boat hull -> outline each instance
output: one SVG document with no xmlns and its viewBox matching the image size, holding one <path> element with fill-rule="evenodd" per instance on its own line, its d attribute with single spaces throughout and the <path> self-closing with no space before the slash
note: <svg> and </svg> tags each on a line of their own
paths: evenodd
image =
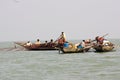
<svg viewBox="0 0 120 80">
<path fill-rule="evenodd" d="M 92 46 L 90 46 L 83 48 L 78 48 L 74 47 L 70 48 L 72 47 L 64 48 L 61 49 L 62 53 L 81 53 L 88 52 L 91 47 Z"/>
<path fill-rule="evenodd" d="M 25 43 L 23 42 L 16 42 L 14 43 L 23 47 L 28 50 L 32 50 L 36 51 L 43 50 L 58 50 L 59 49 L 56 45 L 55 43 L 53 46 L 45 46 L 44 43 L 39 45 L 33 44 L 29 46 L 25 45 Z"/>
<path fill-rule="evenodd" d="M 78 49 L 72 50 L 64 48 L 65 49 L 60 50 L 64 53 L 81 53 L 86 52 L 90 49 Z"/>
<path fill-rule="evenodd" d="M 94 46 L 94 48 L 96 51 L 97 52 L 108 52 L 113 50 L 114 48 L 114 46 L 108 46 L 110 45 L 106 46 Z"/>
</svg>

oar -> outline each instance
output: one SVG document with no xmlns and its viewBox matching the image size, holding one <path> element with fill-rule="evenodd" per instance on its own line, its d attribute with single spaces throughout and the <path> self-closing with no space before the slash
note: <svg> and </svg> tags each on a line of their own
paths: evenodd
<svg viewBox="0 0 120 80">
<path fill-rule="evenodd" d="M 102 36 L 103 37 L 104 37 L 108 35 L 108 33 Z"/>
<path fill-rule="evenodd" d="M 102 36 L 103 38 L 108 35 L 108 33 Z M 91 40 L 91 42 L 97 41 L 95 40 Z"/>
</svg>

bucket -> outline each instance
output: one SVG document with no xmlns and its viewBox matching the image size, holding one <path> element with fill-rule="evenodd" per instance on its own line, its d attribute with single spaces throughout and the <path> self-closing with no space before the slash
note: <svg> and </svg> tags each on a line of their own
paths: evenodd
<svg viewBox="0 0 120 80">
<path fill-rule="evenodd" d="M 64 45 L 63 46 L 67 48 L 68 46 L 69 48 L 69 43 L 64 43 Z"/>
</svg>

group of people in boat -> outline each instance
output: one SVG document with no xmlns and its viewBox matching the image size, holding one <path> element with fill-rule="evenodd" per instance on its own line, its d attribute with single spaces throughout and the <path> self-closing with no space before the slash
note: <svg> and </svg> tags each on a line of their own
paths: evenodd
<svg viewBox="0 0 120 80">
<path fill-rule="evenodd" d="M 46 41 L 43 43 L 42 44 L 38 38 L 37 41 L 35 43 L 31 43 L 29 40 L 25 45 L 26 46 L 31 46 L 32 45 L 46 47 L 56 47 L 54 46 L 59 47 L 61 48 L 66 47 L 65 45 L 66 43 L 68 48 L 69 47 L 73 47 L 74 46 L 76 48 L 84 48 L 88 46 L 99 45 L 107 45 L 112 44 L 107 40 L 103 38 L 105 37 L 101 37 L 99 36 L 95 37 L 95 40 L 88 39 L 86 40 L 82 40 L 82 42 L 75 44 L 73 44 L 69 42 L 66 40 L 66 36 L 64 32 L 61 32 L 60 36 L 59 36 L 54 42 L 52 38 L 50 41 L 51 42 Z M 96 43 L 92 43 L 92 41 L 96 41 Z"/>
<path fill-rule="evenodd" d="M 49 43 L 47 40 L 43 43 L 42 44 L 38 38 L 35 43 L 33 43 L 29 41 L 27 43 L 26 42 L 24 46 L 34 46 L 32 45 L 36 46 L 40 47 L 38 46 L 45 47 L 51 47 L 55 44 L 54 43 L 52 38 Z"/>
<path fill-rule="evenodd" d="M 88 40 L 82 40 L 82 42 L 80 43 L 77 44 L 79 45 L 76 45 L 78 49 L 79 48 L 85 48 L 85 47 L 90 45 L 91 43 L 91 39 L 86 39 Z"/>
<path fill-rule="evenodd" d="M 95 40 L 87 39 L 88 40 L 83 40 L 79 43 L 75 44 L 69 43 L 70 42 L 66 41 L 66 37 L 64 32 L 62 32 L 62 33 L 58 39 L 58 43 L 60 46 L 61 48 L 61 46 L 64 47 L 66 47 L 66 45 L 64 46 L 64 44 L 67 44 L 68 46 L 67 47 L 81 48 L 93 47 L 97 45 L 98 46 L 113 46 L 113 44 L 111 42 L 104 38 L 107 34 L 103 36 L 99 36 L 95 37 Z M 96 41 L 96 42 L 95 43 L 95 41 Z"/>
<path fill-rule="evenodd" d="M 95 39 L 97 43 L 94 45 L 103 46 L 114 45 L 112 43 L 103 37 L 97 36 Z"/>
<path fill-rule="evenodd" d="M 28 41 L 28 42 L 23 45 L 25 46 L 32 46 L 33 44 L 32 42 Z M 37 40 L 34 44 L 36 45 L 40 45 L 40 43 L 41 43 L 39 39 L 37 39 Z"/>
<path fill-rule="evenodd" d="M 56 39 L 58 40 L 53 41 L 53 39 L 52 39 L 48 42 L 47 40 L 44 42 L 42 44 L 38 38 L 37 41 L 34 43 L 33 43 L 29 41 L 27 43 L 26 42 L 24 46 L 34 46 L 32 45 L 37 46 L 45 47 L 49 47 L 60 46 L 58 47 L 62 46 L 63 46 L 63 45 L 66 41 L 66 37 L 64 32 L 61 32 L 61 35 Z M 57 44 L 59 45 L 56 45 Z"/>
<path fill-rule="evenodd" d="M 86 39 L 88 40 L 83 40 L 79 43 L 74 44 L 67 41 L 63 44 L 63 47 L 70 48 L 80 49 L 81 48 L 85 48 L 89 46 L 91 46 L 91 39 Z"/>
</svg>

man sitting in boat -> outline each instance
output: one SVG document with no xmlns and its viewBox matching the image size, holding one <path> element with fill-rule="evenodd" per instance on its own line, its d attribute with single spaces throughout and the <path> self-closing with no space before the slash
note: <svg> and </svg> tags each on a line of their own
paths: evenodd
<svg viewBox="0 0 120 80">
<path fill-rule="evenodd" d="M 104 40 L 103 43 L 104 46 L 114 46 L 114 44 L 107 40 Z"/>
<path fill-rule="evenodd" d="M 46 40 L 44 44 L 45 47 L 48 47 L 48 41 Z"/>
<path fill-rule="evenodd" d="M 50 47 L 54 47 L 54 43 L 52 38 L 49 43 L 47 45 Z"/>
<path fill-rule="evenodd" d="M 91 43 L 91 39 L 89 39 L 85 40 L 86 45 L 87 44 L 90 44 Z"/>
<path fill-rule="evenodd" d="M 33 44 L 29 41 L 23 46 L 31 46 Z"/>
<path fill-rule="evenodd" d="M 104 40 L 103 42 L 103 46 L 104 45 L 106 46 L 110 44 L 110 41 L 106 40 Z"/>
<path fill-rule="evenodd" d="M 86 46 L 85 41 L 84 39 L 77 47 L 78 48 L 84 48 Z"/>
<path fill-rule="evenodd" d="M 36 41 L 34 46 L 35 46 L 39 47 L 41 42 L 40 41 L 38 38 L 37 41 Z"/>
<path fill-rule="evenodd" d="M 40 40 L 38 38 L 37 41 L 35 43 L 36 45 L 40 45 Z"/>
</svg>

